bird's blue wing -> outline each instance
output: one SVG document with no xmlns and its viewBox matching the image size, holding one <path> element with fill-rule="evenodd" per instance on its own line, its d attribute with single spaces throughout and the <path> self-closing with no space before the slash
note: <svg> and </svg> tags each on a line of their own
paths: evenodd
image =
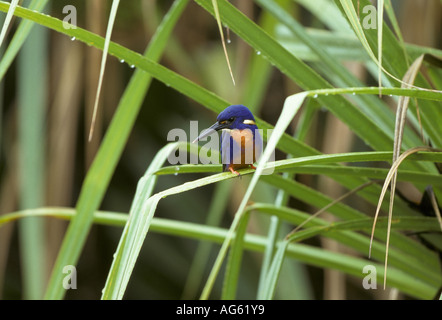
<svg viewBox="0 0 442 320">
<path fill-rule="evenodd" d="M 225 130 L 223 130 L 221 134 L 220 143 L 221 141 L 220 145 L 221 161 L 223 165 L 223 171 L 228 171 L 228 168 L 230 164 L 234 163 L 234 154 L 235 152 L 239 154 L 240 154 L 241 150 L 240 146 L 237 143 L 232 137 L 229 131 Z"/>
<path fill-rule="evenodd" d="M 262 137 L 259 132 L 259 128 L 258 130 L 256 127 L 254 137 L 255 151 L 254 149 L 255 155 L 255 161 L 257 162 L 259 159 L 262 153 L 263 149 L 263 141 Z"/>
</svg>

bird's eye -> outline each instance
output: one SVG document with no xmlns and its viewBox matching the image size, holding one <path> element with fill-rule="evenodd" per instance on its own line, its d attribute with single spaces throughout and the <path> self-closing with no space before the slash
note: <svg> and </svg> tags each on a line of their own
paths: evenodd
<svg viewBox="0 0 442 320">
<path fill-rule="evenodd" d="M 232 117 L 228 119 L 229 122 L 233 122 L 235 119 L 236 118 Z"/>
</svg>

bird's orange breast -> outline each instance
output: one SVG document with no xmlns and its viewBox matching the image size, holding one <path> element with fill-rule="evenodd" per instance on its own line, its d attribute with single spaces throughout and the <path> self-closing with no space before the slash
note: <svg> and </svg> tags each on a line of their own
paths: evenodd
<svg viewBox="0 0 442 320">
<path fill-rule="evenodd" d="M 235 129 L 230 131 L 230 134 L 235 142 L 242 147 L 241 148 L 241 149 L 245 149 L 250 148 L 252 151 L 254 147 L 254 137 L 252 131 L 248 129 L 242 130 Z"/>
<path fill-rule="evenodd" d="M 260 154 L 261 150 L 257 150 L 258 146 L 256 146 L 253 132 L 249 129 L 240 130 L 238 129 L 232 129 L 227 132 L 232 137 L 233 143 L 237 144 L 236 148 L 232 145 L 234 151 L 228 165 L 225 168 L 226 171 L 230 167 L 234 169 L 238 169 L 247 167 L 255 162 L 258 155 Z M 224 145 L 223 149 L 227 151 Z"/>
</svg>

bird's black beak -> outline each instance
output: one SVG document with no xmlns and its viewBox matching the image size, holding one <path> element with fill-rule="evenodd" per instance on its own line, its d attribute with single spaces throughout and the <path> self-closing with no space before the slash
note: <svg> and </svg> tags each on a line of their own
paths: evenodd
<svg viewBox="0 0 442 320">
<path fill-rule="evenodd" d="M 229 123 L 225 123 L 217 122 L 210 127 L 204 130 L 192 143 L 194 143 L 210 135 L 215 132 L 225 128 L 229 126 Z"/>
</svg>

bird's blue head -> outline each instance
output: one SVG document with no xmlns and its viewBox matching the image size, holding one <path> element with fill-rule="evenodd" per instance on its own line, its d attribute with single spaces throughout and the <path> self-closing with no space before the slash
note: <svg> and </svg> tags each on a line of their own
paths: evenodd
<svg viewBox="0 0 442 320">
<path fill-rule="evenodd" d="M 254 116 L 248 108 L 243 105 L 231 105 L 224 110 L 219 114 L 217 118 L 217 122 L 207 129 L 203 131 L 199 137 L 194 140 L 195 142 L 211 134 L 215 131 L 218 131 L 224 129 L 237 129 L 241 130 L 245 129 L 249 129 L 253 132 L 258 129 L 256 125 Z"/>
<path fill-rule="evenodd" d="M 218 115 L 217 119 L 218 123 L 222 128 L 219 129 L 225 128 L 232 129 L 249 129 L 253 130 L 257 128 L 256 125 L 254 116 L 248 108 L 242 105 L 231 105 L 224 110 Z"/>
</svg>

